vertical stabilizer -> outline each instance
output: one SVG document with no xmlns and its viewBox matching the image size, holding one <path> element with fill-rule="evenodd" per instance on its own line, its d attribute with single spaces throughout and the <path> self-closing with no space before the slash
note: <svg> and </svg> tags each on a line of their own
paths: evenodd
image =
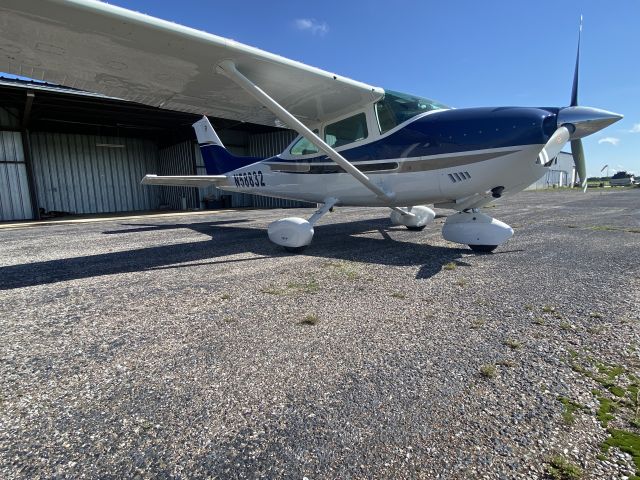
<svg viewBox="0 0 640 480">
<path fill-rule="evenodd" d="M 261 158 L 245 157 L 238 157 L 233 155 L 226 149 L 206 116 L 202 116 L 204 117 L 193 125 L 208 175 L 220 175 L 228 172 L 256 162 L 262 160 Z"/>
</svg>

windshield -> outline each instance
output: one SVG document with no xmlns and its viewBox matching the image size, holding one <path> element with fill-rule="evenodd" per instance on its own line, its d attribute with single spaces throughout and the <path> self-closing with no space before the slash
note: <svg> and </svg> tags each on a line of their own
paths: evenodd
<svg viewBox="0 0 640 480">
<path fill-rule="evenodd" d="M 408 120 L 418 115 L 432 110 L 449 109 L 450 107 L 428 99 L 398 92 L 387 90 L 383 99 L 376 103 L 376 112 L 381 133 L 383 133 Z"/>
</svg>

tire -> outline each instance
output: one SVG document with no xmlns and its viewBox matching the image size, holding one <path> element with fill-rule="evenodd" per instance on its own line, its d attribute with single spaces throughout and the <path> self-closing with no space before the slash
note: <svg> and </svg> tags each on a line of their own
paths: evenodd
<svg viewBox="0 0 640 480">
<path fill-rule="evenodd" d="M 469 246 L 474 252 L 481 253 L 490 253 L 496 249 L 498 245 L 469 245 Z"/>
<path fill-rule="evenodd" d="M 286 251 L 290 253 L 300 253 L 304 250 L 306 246 L 296 247 L 290 247 L 286 246 L 284 247 L 285 251 Z"/>
<path fill-rule="evenodd" d="M 406 226 L 407 229 L 411 231 L 422 231 L 427 226 L 425 225 L 421 226 Z"/>
</svg>

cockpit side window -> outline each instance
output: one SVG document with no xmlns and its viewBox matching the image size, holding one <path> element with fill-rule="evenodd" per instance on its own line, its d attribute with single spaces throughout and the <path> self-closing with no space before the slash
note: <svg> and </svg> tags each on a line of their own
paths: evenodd
<svg viewBox="0 0 640 480">
<path fill-rule="evenodd" d="M 368 136 L 367 122 L 365 113 L 360 113 L 326 126 L 324 132 L 325 142 L 330 146 L 335 148 L 364 139 Z"/>
<path fill-rule="evenodd" d="M 418 115 L 432 110 L 449 109 L 449 107 L 429 99 L 387 90 L 383 99 L 376 103 L 375 109 L 381 133 L 385 133 L 400 124 Z"/>
<path fill-rule="evenodd" d="M 300 155 L 315 154 L 319 152 L 316 146 L 304 137 L 302 137 L 291 147 L 290 152 L 293 155 Z M 318 128 L 312 131 L 317 135 L 319 132 Z"/>
</svg>

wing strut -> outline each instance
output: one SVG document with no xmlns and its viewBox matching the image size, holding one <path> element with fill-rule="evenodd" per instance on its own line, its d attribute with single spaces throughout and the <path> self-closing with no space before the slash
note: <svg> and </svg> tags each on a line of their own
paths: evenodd
<svg viewBox="0 0 640 480">
<path fill-rule="evenodd" d="M 366 187 L 374 193 L 381 199 L 387 202 L 392 201 L 394 197 L 393 193 L 388 193 L 374 183 L 365 175 L 335 150 L 315 134 L 301 122 L 273 99 L 259 87 L 237 70 L 236 65 L 231 60 L 225 60 L 217 65 L 217 72 L 222 74 L 229 78 L 255 98 L 278 118 L 313 144 L 347 172 Z"/>
</svg>

